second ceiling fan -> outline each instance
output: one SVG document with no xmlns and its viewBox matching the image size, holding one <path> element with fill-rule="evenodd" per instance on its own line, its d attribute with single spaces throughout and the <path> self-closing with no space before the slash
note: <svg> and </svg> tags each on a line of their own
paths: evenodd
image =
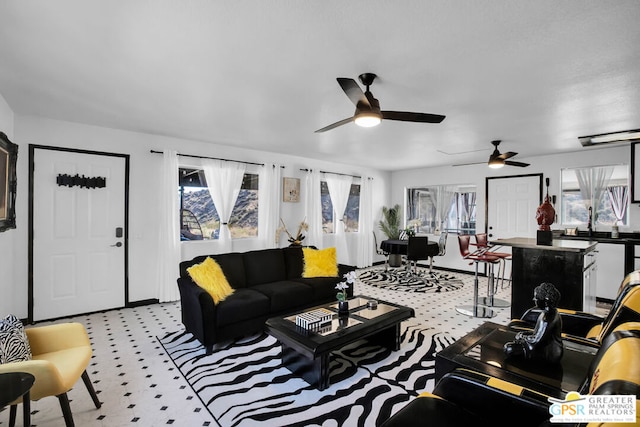
<svg viewBox="0 0 640 427">
<path fill-rule="evenodd" d="M 342 89 L 356 107 L 353 117 L 346 118 L 315 131 L 315 133 L 324 132 L 335 128 L 353 121 L 360 126 L 369 127 L 379 124 L 381 120 L 389 120 L 428 123 L 439 123 L 443 121 L 445 117 L 444 115 L 397 111 L 381 111 L 379 102 L 370 91 L 370 87 L 377 75 L 369 72 L 359 75 L 360 82 L 367 88 L 364 92 L 356 82 L 350 78 L 336 78 Z"/>
<path fill-rule="evenodd" d="M 487 163 L 490 168 L 500 168 L 506 165 L 520 167 L 527 167 L 531 164 L 527 163 L 514 161 L 507 159 L 509 159 L 519 154 L 515 152 L 510 152 L 500 153 L 498 147 L 502 140 L 495 140 L 490 143 L 494 145 L 494 149 Z M 469 165 L 482 164 L 486 162 L 474 162 L 474 163 L 455 164 L 452 166 L 465 166 Z"/>
<path fill-rule="evenodd" d="M 501 154 L 498 148 L 501 140 L 495 140 L 490 142 L 495 146 L 493 153 L 489 156 L 488 166 L 491 168 L 500 168 L 506 165 L 520 167 L 526 167 L 530 164 L 521 162 L 507 160 L 517 155 L 519 153 L 513 152 L 507 152 Z"/>
</svg>

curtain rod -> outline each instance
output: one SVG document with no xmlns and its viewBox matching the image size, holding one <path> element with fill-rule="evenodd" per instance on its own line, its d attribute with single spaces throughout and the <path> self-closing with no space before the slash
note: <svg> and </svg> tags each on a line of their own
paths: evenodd
<svg viewBox="0 0 640 427">
<path fill-rule="evenodd" d="M 321 173 L 338 175 L 345 176 L 349 176 L 355 178 L 361 178 L 359 179 L 363 178 L 360 176 L 348 174 L 340 173 L 325 171 L 320 170 L 319 172 Z M 312 171 L 311 169 L 305 168 L 301 168 L 300 171 L 306 171 L 304 172 Z"/>
<path fill-rule="evenodd" d="M 179 156 L 196 158 L 203 159 L 208 159 L 226 161 L 246 164 L 253 165 L 264 166 L 264 164 L 244 161 L 233 160 L 229 159 L 219 158 L 204 156 L 186 154 L 182 154 L 178 153 L 177 155 Z M 163 154 L 163 152 L 162 151 L 150 150 L 151 153 L 159 154 Z"/>
</svg>

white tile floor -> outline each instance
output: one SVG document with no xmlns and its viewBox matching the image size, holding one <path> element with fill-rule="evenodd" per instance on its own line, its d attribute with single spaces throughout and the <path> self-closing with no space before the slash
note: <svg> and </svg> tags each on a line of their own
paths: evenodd
<svg viewBox="0 0 640 427">
<path fill-rule="evenodd" d="M 156 336 L 182 328 L 179 303 L 166 303 L 133 308 L 122 309 L 75 317 L 67 320 L 83 323 L 87 329 L 94 349 L 94 355 L 88 371 L 102 404 L 100 410 L 94 407 L 89 395 L 81 381 L 69 392 L 76 426 L 155 426 L 164 425 L 187 426 L 217 426 L 205 407 L 181 375 L 158 342 Z M 441 293 L 425 293 L 391 292 L 357 282 L 355 289 L 356 293 L 409 306 L 415 309 L 417 321 L 451 333 L 455 336 L 462 336 L 487 320 L 469 317 L 456 312 L 454 306 L 471 303 L 473 276 L 465 276 L 465 287 L 458 291 Z M 54 396 L 32 403 L 32 425 L 40 427 L 65 426 L 58 401 Z M 507 323 L 510 317 L 510 308 L 496 309 L 498 315 L 490 320 L 497 323 Z M 9 412 L 7 408 L 0 413 L 0 426 L 8 426 Z M 510 300 L 510 287 L 499 290 L 497 297 Z M 480 287 L 480 295 L 486 292 L 486 278 Z M 22 423 L 20 409 L 17 425 Z"/>
</svg>

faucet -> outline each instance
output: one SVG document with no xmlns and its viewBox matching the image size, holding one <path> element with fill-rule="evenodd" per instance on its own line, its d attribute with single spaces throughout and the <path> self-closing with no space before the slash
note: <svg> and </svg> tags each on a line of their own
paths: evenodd
<svg viewBox="0 0 640 427">
<path fill-rule="evenodd" d="M 589 206 L 588 211 L 588 222 L 587 226 L 588 230 L 588 236 L 591 237 L 592 235 L 593 230 L 592 229 L 592 208 L 593 207 Z"/>
</svg>

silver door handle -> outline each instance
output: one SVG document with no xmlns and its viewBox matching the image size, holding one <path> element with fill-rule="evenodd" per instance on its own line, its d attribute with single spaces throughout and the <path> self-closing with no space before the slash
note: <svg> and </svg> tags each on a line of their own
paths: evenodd
<svg viewBox="0 0 640 427">
<path fill-rule="evenodd" d="M 117 242 L 117 243 L 113 245 L 109 245 L 112 247 L 120 247 L 122 246 L 122 242 Z"/>
</svg>

